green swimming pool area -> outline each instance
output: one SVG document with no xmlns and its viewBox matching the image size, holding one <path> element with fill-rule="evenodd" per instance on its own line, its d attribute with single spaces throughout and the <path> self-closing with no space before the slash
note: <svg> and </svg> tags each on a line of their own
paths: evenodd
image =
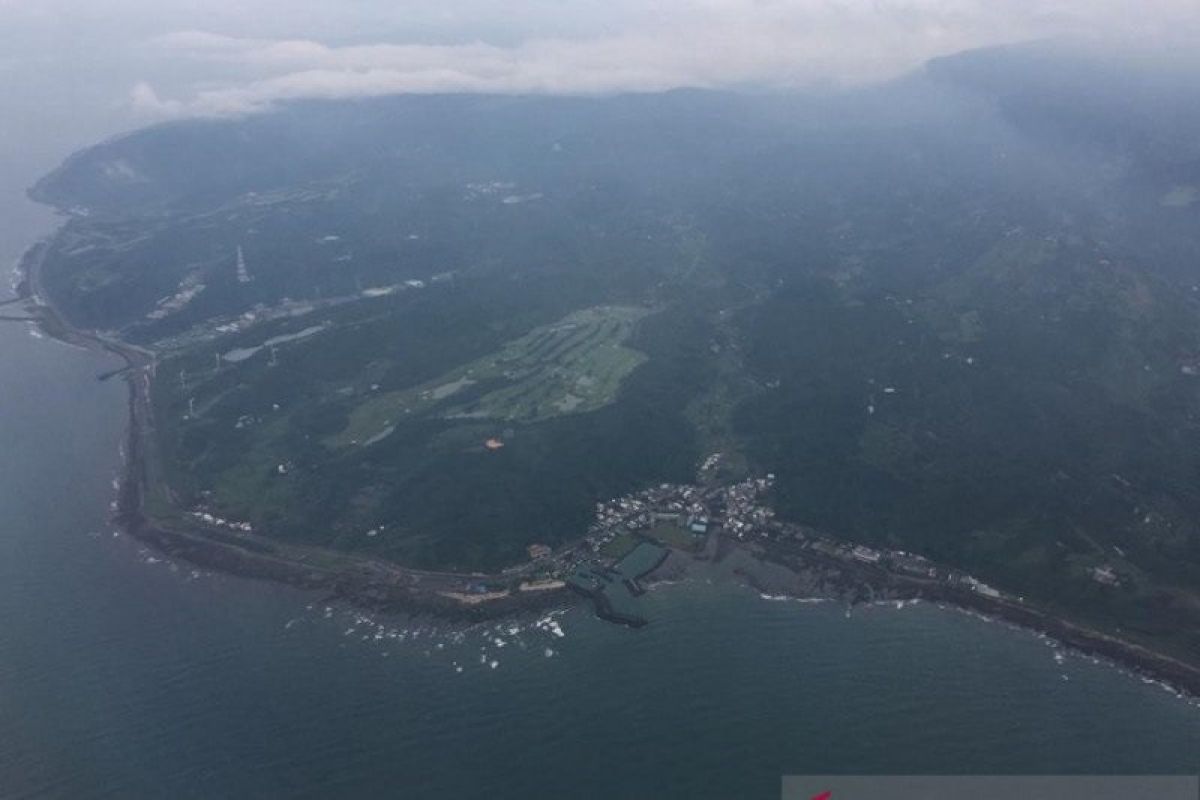
<svg viewBox="0 0 1200 800">
<path fill-rule="evenodd" d="M 645 592 L 637 581 L 658 567 L 669 554 L 667 549 L 650 542 L 643 541 L 621 559 L 610 567 L 594 564 L 579 567 L 566 581 L 572 588 L 592 598 L 595 604 L 597 615 L 607 620 L 637 627 L 647 624 L 648 620 L 641 611 L 638 597 Z"/>
</svg>

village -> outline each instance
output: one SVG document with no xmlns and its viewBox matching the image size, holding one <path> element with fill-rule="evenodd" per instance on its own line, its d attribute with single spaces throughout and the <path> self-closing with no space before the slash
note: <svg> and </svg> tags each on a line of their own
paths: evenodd
<svg viewBox="0 0 1200 800">
<path fill-rule="evenodd" d="M 872 577 L 901 579 L 910 584 L 926 584 L 971 592 L 983 598 L 1017 601 L 969 574 L 940 565 L 920 555 L 898 550 L 878 549 L 839 539 L 808 527 L 779 520 L 765 501 L 776 479 L 771 473 L 726 484 L 716 483 L 712 477 L 722 454 L 716 453 L 703 460 L 695 484 L 664 484 L 595 504 L 595 516 L 583 540 L 557 552 L 542 543 L 529 546 L 530 563 L 512 571 L 538 574 L 544 583 L 565 584 L 596 600 L 600 615 L 627 624 L 645 623 L 633 609 L 632 599 L 644 591 L 639 580 L 651 574 L 673 549 L 705 559 L 712 558 L 723 540 L 730 545 L 739 544 L 767 559 L 789 564 L 815 563 L 870 583 Z"/>
<path fill-rule="evenodd" d="M 488 616 L 512 605 L 551 600 L 558 592 L 571 589 L 593 600 L 599 617 L 637 627 L 649 622 L 636 601 L 644 593 L 646 580 L 659 578 L 660 568 L 672 553 L 703 561 L 718 561 L 733 548 L 792 570 L 818 570 L 832 579 L 845 598 L 875 597 L 880 588 L 903 586 L 907 593 L 965 596 L 1020 606 L 1025 598 L 1010 596 L 971 575 L 911 552 L 873 547 L 835 537 L 808 526 L 780 520 L 767 501 L 776 478 L 772 473 L 728 483 L 716 478 L 722 455 L 716 452 L 701 461 L 695 483 L 665 483 L 595 504 L 593 520 L 582 538 L 557 549 L 538 542 L 527 546 L 528 560 L 496 574 L 427 572 L 392 566 L 376 568 L 389 584 L 423 587 L 423 593 L 451 601 L 451 606 Z M 198 508 L 188 515 L 210 529 L 220 528 L 250 538 L 253 529 L 249 523 L 221 518 Z M 1091 578 L 1107 586 L 1121 584 L 1111 566 L 1093 568 Z"/>
</svg>

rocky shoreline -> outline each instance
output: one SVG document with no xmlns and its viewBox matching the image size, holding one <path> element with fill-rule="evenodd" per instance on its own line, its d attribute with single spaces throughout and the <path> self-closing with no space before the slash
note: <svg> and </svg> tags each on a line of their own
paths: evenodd
<svg viewBox="0 0 1200 800">
<path fill-rule="evenodd" d="M 202 567 L 247 578 L 271 580 L 305 589 L 325 592 L 328 600 L 339 600 L 370 611 L 389 613 L 429 614 L 452 620 L 479 621 L 561 605 L 570 597 L 565 591 L 511 592 L 507 596 L 476 604 L 460 602 L 446 595 L 447 589 L 435 574 L 411 572 L 379 562 L 348 559 L 345 567 L 331 568 L 310 565 L 270 543 L 242 537 L 217 538 L 215 532 L 195 533 L 148 519 L 141 511 L 145 464 L 132 390 L 127 430 L 125 476 L 121 482 L 113 521 L 127 534 L 167 555 Z"/>
<path fill-rule="evenodd" d="M 463 602 L 458 591 L 465 581 L 514 580 L 513 575 L 466 575 L 404 569 L 392 564 L 337 554 L 336 566 L 317 565 L 316 551 L 306 552 L 257 537 L 227 534 L 151 519 L 143 509 L 149 480 L 145 444 L 151 433 L 149 387 L 153 353 L 69 325 L 40 289 L 38 271 L 47 245 L 43 241 L 30 248 L 19 262 L 16 289 L 26 311 L 46 335 L 70 344 L 119 356 L 126 366 L 109 374 L 122 376 L 130 390 L 124 469 L 113 520 L 125 533 L 167 555 L 201 567 L 248 578 L 269 580 L 327 594 L 328 598 L 376 612 L 427 614 L 454 621 L 476 622 L 567 605 L 580 599 L 564 587 L 537 591 L 512 590 L 478 603 Z M 744 544 L 722 534 L 708 553 L 696 555 L 676 550 L 646 579 L 651 583 L 686 579 L 691 561 L 725 562 L 731 575 L 765 595 L 838 600 L 851 604 L 888 600 L 922 600 L 949 605 L 1041 633 L 1068 648 L 1090 656 L 1102 658 L 1185 693 L 1200 697 L 1200 667 L 1003 597 L 989 597 L 967 589 L 900 576 L 890 572 L 808 557 L 803 560 Z"/>
<path fill-rule="evenodd" d="M 919 600 L 952 607 L 1042 634 L 1066 648 L 1084 655 L 1107 660 L 1144 678 L 1163 683 L 1183 694 L 1200 698 L 1200 667 L 1157 651 L 1049 613 L 1025 603 L 1018 603 L 1004 597 L 992 597 L 961 587 L 935 582 L 918 580 L 866 567 L 858 567 L 827 561 L 820 563 L 793 563 L 785 556 L 765 551 L 756 555 L 747 553 L 733 571 L 739 578 L 764 595 L 785 596 L 799 599 L 820 598 L 844 602 L 849 606 L 874 602 Z"/>
<path fill-rule="evenodd" d="M 328 553 L 290 548 L 259 537 L 231 534 L 154 518 L 145 513 L 145 497 L 151 480 L 146 445 L 153 429 L 149 391 L 154 354 L 92 332 L 79 330 L 68 324 L 41 289 L 38 272 L 47 246 L 43 241 L 28 249 L 19 263 L 15 290 L 30 318 L 48 336 L 68 344 L 121 357 L 124 366 L 105 375 L 122 377 L 129 389 L 124 461 L 112 522 L 126 534 L 169 556 L 204 568 L 248 578 L 270 580 L 308 590 L 325 592 L 329 600 L 340 600 L 367 610 L 389 613 L 429 614 L 452 620 L 479 621 L 565 605 L 576 598 L 564 588 L 535 591 L 514 590 L 484 603 L 461 602 L 453 597 L 466 581 L 511 580 L 510 576 L 453 574 L 404 569 L 392 564 L 337 554 L 336 566 L 321 566 L 308 562 Z"/>
</svg>

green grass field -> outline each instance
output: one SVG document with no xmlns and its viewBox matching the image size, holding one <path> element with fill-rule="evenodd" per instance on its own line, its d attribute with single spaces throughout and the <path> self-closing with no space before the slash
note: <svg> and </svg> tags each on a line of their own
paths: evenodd
<svg viewBox="0 0 1200 800">
<path fill-rule="evenodd" d="M 396 420 L 406 416 L 433 413 L 452 419 L 480 419 L 530 423 L 561 415 L 595 410 L 613 401 L 623 379 L 646 359 L 645 354 L 624 345 L 648 309 L 624 306 L 601 306 L 578 311 L 553 324 L 540 327 L 508 343 L 494 353 L 458 367 L 424 384 L 405 390 L 385 393 L 367 400 L 352 411 L 346 428 L 325 440 L 328 445 L 338 447 L 368 443 L 386 433 Z M 498 385 L 494 389 L 468 401 L 461 397 L 476 384 Z"/>
<path fill-rule="evenodd" d="M 602 546 L 599 551 L 599 554 L 605 557 L 616 559 L 620 559 L 632 551 L 638 544 L 641 540 L 632 533 L 627 532 L 618 535 Z"/>
<path fill-rule="evenodd" d="M 687 550 L 693 550 L 703 541 L 703 537 L 697 536 L 674 522 L 663 522 L 656 525 L 647 532 L 648 536 L 658 541 L 664 546 Z"/>
</svg>

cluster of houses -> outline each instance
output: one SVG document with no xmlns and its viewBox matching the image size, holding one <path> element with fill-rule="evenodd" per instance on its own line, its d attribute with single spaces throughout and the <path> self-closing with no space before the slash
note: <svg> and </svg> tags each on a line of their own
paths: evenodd
<svg viewBox="0 0 1200 800">
<path fill-rule="evenodd" d="M 647 529 L 660 522 L 668 521 L 680 523 L 698 533 L 707 533 L 709 505 L 721 489 L 705 490 L 693 485 L 663 483 L 658 486 L 596 504 L 594 520 L 587 531 L 586 542 L 594 553 L 618 536 L 628 532 Z M 691 526 L 703 526 L 702 532 Z"/>
<path fill-rule="evenodd" d="M 686 484 L 666 484 L 596 504 L 595 517 L 585 540 L 586 549 L 595 554 L 619 535 L 648 529 L 664 521 L 675 522 L 698 537 L 717 530 L 743 541 L 786 542 L 823 556 L 866 566 L 873 566 L 913 578 L 943 582 L 969 589 L 985 597 L 998 598 L 1001 592 L 970 575 L 942 567 L 919 555 L 897 550 L 882 550 L 829 537 L 806 527 L 776 520 L 774 511 L 763 504 L 762 498 L 774 485 L 775 475 L 768 475 L 727 485 L 706 487 Z M 719 453 L 702 461 L 699 472 L 701 479 L 719 463 Z"/>
<path fill-rule="evenodd" d="M 774 518 L 774 512 L 758 503 L 760 495 L 772 486 L 774 475 L 769 475 L 725 486 L 703 487 L 697 485 L 664 483 L 652 488 L 596 504 L 594 521 L 589 528 L 585 542 L 594 553 L 618 536 L 625 533 L 648 529 L 659 523 L 672 522 L 698 536 L 706 535 L 717 526 L 743 539 Z M 711 457 L 705 463 L 710 465 L 716 462 Z"/>
<path fill-rule="evenodd" d="M 230 520 L 202 511 L 190 511 L 190 515 L 206 524 L 246 533 L 253 533 L 252 523 Z"/>
<path fill-rule="evenodd" d="M 899 550 L 884 550 L 871 548 L 864 545 L 842 542 L 796 525 L 776 523 L 767 535 L 771 538 L 781 539 L 789 538 L 801 546 L 823 556 L 880 568 L 907 577 L 940 582 L 969 589 L 980 595 L 991 598 L 998 598 L 1002 596 L 998 590 L 970 575 L 943 567 L 922 556 Z"/>
<path fill-rule="evenodd" d="M 595 553 L 618 536 L 647 529 L 664 522 L 674 523 L 699 538 L 718 528 L 743 540 L 764 530 L 774 520 L 774 511 L 760 503 L 761 496 L 773 485 L 774 475 L 768 475 L 723 486 L 702 487 L 697 485 L 664 483 L 652 488 L 596 504 L 594 521 L 589 528 L 585 541 L 587 549 Z M 717 464 L 717 456 L 711 456 L 701 465 L 701 473 Z"/>
<path fill-rule="evenodd" d="M 761 535 L 768 530 L 775 517 L 773 510 L 760 504 L 760 497 L 773 486 L 775 478 L 774 473 L 768 473 L 766 477 L 749 479 L 725 487 L 723 500 L 724 510 L 723 528 L 740 540 L 757 535 Z"/>
</svg>

